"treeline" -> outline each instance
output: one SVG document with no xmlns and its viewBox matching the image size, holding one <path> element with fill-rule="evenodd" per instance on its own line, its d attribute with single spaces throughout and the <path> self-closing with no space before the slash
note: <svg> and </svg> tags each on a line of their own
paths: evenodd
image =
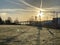
<svg viewBox="0 0 60 45">
<path fill-rule="evenodd" d="M 5 20 L 3 20 L 0 16 L 0 25 L 19 25 L 19 21 L 17 19 L 12 22 L 12 21 L 11 17 L 9 17 Z"/>
</svg>

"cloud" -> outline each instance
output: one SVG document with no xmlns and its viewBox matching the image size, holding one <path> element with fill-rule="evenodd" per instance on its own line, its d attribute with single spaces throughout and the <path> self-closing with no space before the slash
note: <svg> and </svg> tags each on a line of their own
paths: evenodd
<svg viewBox="0 0 60 45">
<path fill-rule="evenodd" d="M 5 1 L 15 4 L 19 5 L 21 4 L 17 2 L 12 0 L 5 0 Z"/>
<path fill-rule="evenodd" d="M 21 2 L 21 0 L 19 1 L 30 7 L 37 9 L 39 9 L 39 8 L 32 5 L 28 3 L 23 0 Z"/>
<path fill-rule="evenodd" d="M 28 10 L 16 9 L 0 9 L 0 15 L 4 21 L 6 19 L 9 17 L 11 17 L 13 21 L 14 20 L 15 20 L 17 17 L 19 21 L 25 20 L 29 19 L 32 15 L 36 15 L 37 14 L 36 10 Z"/>
<path fill-rule="evenodd" d="M 8 15 L 7 13 L 0 13 L 0 16 L 5 17 L 9 16 Z"/>
<path fill-rule="evenodd" d="M 29 8 L 31 9 L 0 9 L 0 12 L 10 12 L 21 11 L 38 11 L 33 9 Z"/>
<path fill-rule="evenodd" d="M 24 5 L 31 8 L 39 9 L 39 8 L 30 4 L 23 0 L 16 0 L 18 1 L 14 0 L 5 0 L 8 2 L 19 5 L 22 6 L 20 5 Z M 35 1 L 34 0 L 34 2 L 35 2 Z"/>
<path fill-rule="evenodd" d="M 7 19 L 8 15 L 8 13 L 0 13 L 0 18 L 1 16 L 3 20 Z"/>
<path fill-rule="evenodd" d="M 47 11 L 60 11 L 60 6 L 52 6 L 54 7 L 45 8 L 41 8 Z"/>
</svg>

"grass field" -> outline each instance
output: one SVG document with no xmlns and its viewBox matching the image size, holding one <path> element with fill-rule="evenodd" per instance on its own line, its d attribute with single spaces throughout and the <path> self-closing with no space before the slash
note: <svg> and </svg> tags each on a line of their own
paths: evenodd
<svg viewBox="0 0 60 45">
<path fill-rule="evenodd" d="M 42 29 L 37 27 L 30 26 L 22 25 L 0 25 L 0 45 L 60 45 L 60 30 L 55 29 L 51 29 L 43 28 Z"/>
</svg>

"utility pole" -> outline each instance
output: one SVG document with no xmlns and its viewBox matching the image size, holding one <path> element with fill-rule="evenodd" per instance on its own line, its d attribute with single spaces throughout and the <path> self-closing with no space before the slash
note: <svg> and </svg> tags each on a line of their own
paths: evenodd
<svg viewBox="0 0 60 45">
<path fill-rule="evenodd" d="M 41 21 L 41 16 L 39 14 L 39 24 L 38 28 L 37 39 L 37 45 L 38 45 L 42 44 L 40 42 L 40 30 L 42 30 Z M 41 12 L 42 4 L 42 0 L 40 0 L 40 14 Z"/>
</svg>

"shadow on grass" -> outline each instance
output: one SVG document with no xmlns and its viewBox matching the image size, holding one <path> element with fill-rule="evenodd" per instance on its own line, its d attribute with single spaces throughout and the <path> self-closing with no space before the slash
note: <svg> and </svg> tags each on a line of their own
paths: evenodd
<svg viewBox="0 0 60 45">
<path fill-rule="evenodd" d="M 37 36 L 37 44 L 35 45 L 40 45 L 40 30 L 42 30 L 42 25 L 38 26 L 37 27 L 38 31 Z"/>
<path fill-rule="evenodd" d="M 2 42 L 0 42 L 0 45 L 7 45 L 16 38 L 14 37 L 7 37 L 6 39 L 2 39 L 1 38 Z"/>
</svg>

